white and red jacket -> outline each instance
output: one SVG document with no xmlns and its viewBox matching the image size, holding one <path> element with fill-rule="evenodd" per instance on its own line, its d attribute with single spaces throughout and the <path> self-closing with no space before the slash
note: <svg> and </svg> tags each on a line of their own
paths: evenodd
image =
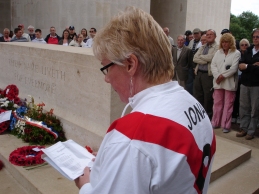
<svg viewBox="0 0 259 194">
<path fill-rule="evenodd" d="M 216 146 L 215 138 L 210 121 L 203 107 L 187 92 L 175 82 L 172 81 L 167 83 L 149 88 L 140 92 L 133 97 L 129 99 L 129 103 L 133 109 L 131 113 L 113 122 L 107 132 L 101 145 L 90 175 L 90 183 L 85 184 L 80 190 L 80 194 L 170 194 L 174 193 L 178 194 L 207 193 L 210 178 L 212 162 L 214 157 Z"/>
</svg>

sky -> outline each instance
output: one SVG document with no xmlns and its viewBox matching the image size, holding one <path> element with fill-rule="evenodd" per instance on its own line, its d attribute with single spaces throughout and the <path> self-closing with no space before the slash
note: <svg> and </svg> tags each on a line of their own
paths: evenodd
<svg viewBox="0 0 259 194">
<path fill-rule="evenodd" d="M 238 14 L 239 16 L 242 12 L 246 11 L 250 11 L 259 16 L 259 0 L 231 0 L 231 13 L 237 16 Z"/>
</svg>

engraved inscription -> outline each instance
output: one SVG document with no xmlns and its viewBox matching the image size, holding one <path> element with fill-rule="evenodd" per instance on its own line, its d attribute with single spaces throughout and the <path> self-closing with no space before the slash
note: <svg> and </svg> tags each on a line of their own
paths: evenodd
<svg viewBox="0 0 259 194">
<path fill-rule="evenodd" d="M 66 79 L 66 72 L 55 68 L 42 65 L 35 64 L 34 62 L 28 63 L 27 63 L 23 61 L 18 61 L 13 59 L 9 59 L 9 65 L 17 69 L 23 69 L 29 71 L 30 71 L 47 76 L 47 77 L 59 80 L 65 81 Z"/>
</svg>

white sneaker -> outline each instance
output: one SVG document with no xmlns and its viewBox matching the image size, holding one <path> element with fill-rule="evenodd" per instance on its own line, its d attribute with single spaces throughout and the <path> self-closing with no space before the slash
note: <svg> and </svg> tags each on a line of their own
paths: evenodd
<svg viewBox="0 0 259 194">
<path fill-rule="evenodd" d="M 231 131 L 229 130 L 224 128 L 222 131 L 224 132 L 222 133 L 229 133 Z"/>
</svg>

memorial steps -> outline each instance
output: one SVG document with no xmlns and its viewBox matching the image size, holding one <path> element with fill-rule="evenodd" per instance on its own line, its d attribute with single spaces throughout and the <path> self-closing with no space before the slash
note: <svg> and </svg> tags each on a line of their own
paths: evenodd
<svg viewBox="0 0 259 194">
<path fill-rule="evenodd" d="M 252 193 L 259 188 L 258 179 L 259 181 L 259 167 L 258 163 L 259 159 L 259 149 L 253 148 L 251 156 L 251 149 L 246 147 L 243 145 L 218 136 L 216 137 L 217 143 L 217 150 L 212 169 L 211 182 L 209 189 L 209 194 L 229 194 L 233 193 L 238 194 Z M 7 191 L 2 193 L 15 194 L 19 192 L 19 194 L 65 194 L 78 193 L 78 190 L 73 181 L 70 181 L 65 178 L 58 172 L 49 165 L 30 170 L 26 170 L 25 168 L 13 165 L 8 161 L 9 155 L 14 149 L 28 144 L 23 143 L 22 141 L 14 136 L 8 134 L 0 135 L 1 148 L 0 146 L 0 160 L 2 160 L 5 166 L 1 172 L 0 170 L 0 180 L 5 181 L 0 184 L 0 191 Z"/>
</svg>

